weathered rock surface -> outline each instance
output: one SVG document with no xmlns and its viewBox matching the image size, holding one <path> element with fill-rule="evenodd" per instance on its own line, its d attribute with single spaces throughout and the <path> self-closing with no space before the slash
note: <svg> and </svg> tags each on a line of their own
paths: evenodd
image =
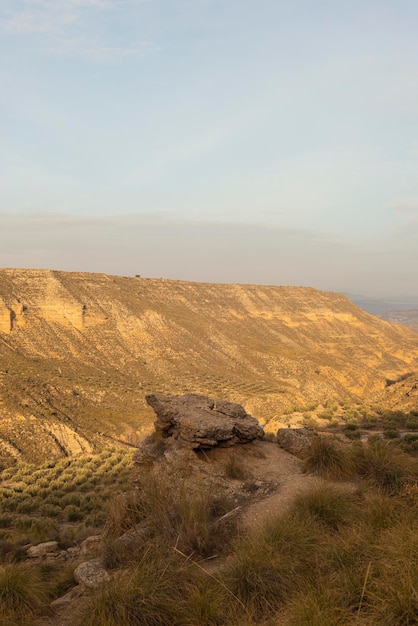
<svg viewBox="0 0 418 626">
<path fill-rule="evenodd" d="M 50 541 L 48 542 L 44 542 L 28 548 L 27 553 L 28 557 L 33 558 L 40 558 L 48 556 L 52 554 L 55 555 L 58 551 L 58 541 Z"/>
<path fill-rule="evenodd" d="M 148 394 L 145 401 L 153 408 L 157 416 L 155 423 L 156 432 L 160 431 L 165 438 L 172 437 L 174 441 L 194 449 L 201 448 L 211 448 L 217 446 L 227 447 L 240 443 L 247 443 L 263 437 L 263 430 L 259 425 L 256 419 L 249 415 L 241 405 L 221 400 L 216 403 L 208 397 L 194 394 L 179 396 L 167 396 L 159 394 Z"/>
<path fill-rule="evenodd" d="M 81 585 L 77 585 L 79 586 L 74 587 L 64 595 L 52 601 L 50 605 L 52 609 L 61 609 L 66 607 L 71 604 L 74 600 L 83 594 L 84 589 Z"/>
<path fill-rule="evenodd" d="M 74 570 L 74 577 L 77 583 L 84 585 L 84 586 L 92 589 L 96 589 L 110 579 L 110 574 L 105 568 L 101 558 L 91 560 L 82 563 Z"/>
<path fill-rule="evenodd" d="M 96 551 L 98 551 L 101 545 L 102 539 L 102 535 L 92 535 L 83 540 L 80 546 L 80 550 L 81 554 L 87 554 Z"/>
<path fill-rule="evenodd" d="M 277 432 L 277 444 L 286 451 L 302 459 L 314 438 L 319 435 L 311 428 L 306 426 L 306 427 L 294 429 L 290 428 L 280 428 Z"/>
</svg>

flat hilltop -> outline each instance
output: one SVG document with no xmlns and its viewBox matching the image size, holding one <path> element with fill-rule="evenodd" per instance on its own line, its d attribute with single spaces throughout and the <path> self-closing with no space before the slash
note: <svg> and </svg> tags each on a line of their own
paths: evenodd
<svg viewBox="0 0 418 626">
<path fill-rule="evenodd" d="M 4 465 L 20 458 L 37 461 L 89 451 L 104 442 L 137 443 L 154 418 L 144 399 L 150 391 L 171 394 L 199 393 L 240 403 L 263 424 L 280 419 L 291 407 L 348 398 L 356 402 L 381 401 L 390 387 L 392 391 L 388 401 L 398 398 L 392 389 L 418 371 L 418 334 L 411 329 L 379 319 L 357 307 L 344 295 L 302 287 L 214 284 L 45 270 L 0 269 L 0 454 Z"/>
</svg>

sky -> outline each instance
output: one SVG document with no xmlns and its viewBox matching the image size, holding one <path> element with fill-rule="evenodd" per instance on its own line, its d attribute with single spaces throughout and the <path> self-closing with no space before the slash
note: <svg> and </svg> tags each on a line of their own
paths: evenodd
<svg viewBox="0 0 418 626">
<path fill-rule="evenodd" d="M 418 2 L 412 0 L 168 0 L 0 0 L 0 266 L 96 272 L 199 281 L 308 286 L 375 297 L 418 296 Z"/>
</svg>

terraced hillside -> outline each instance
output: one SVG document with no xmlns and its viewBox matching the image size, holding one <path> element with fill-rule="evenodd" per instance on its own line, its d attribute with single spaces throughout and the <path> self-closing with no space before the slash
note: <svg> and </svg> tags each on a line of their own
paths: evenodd
<svg viewBox="0 0 418 626">
<path fill-rule="evenodd" d="M 0 271 L 0 448 L 3 465 L 22 458 L 38 462 L 68 454 L 88 452 L 94 447 L 117 440 L 135 443 L 153 418 L 143 398 L 147 392 L 202 393 L 239 402 L 253 415 L 264 421 L 276 418 L 292 404 L 324 401 L 329 398 L 351 398 L 364 402 L 382 395 L 387 384 L 418 371 L 418 334 L 407 328 L 386 322 L 364 312 L 340 294 L 321 292 L 310 288 L 209 284 L 64 272 L 5 269 Z"/>
</svg>

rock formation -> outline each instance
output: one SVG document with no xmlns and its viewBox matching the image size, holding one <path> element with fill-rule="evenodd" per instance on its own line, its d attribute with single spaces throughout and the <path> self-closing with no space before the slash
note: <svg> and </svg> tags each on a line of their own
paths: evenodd
<svg viewBox="0 0 418 626">
<path fill-rule="evenodd" d="M 277 442 L 281 448 L 297 457 L 302 458 L 314 439 L 314 438 L 319 436 L 314 429 L 306 426 L 305 427 L 293 429 L 291 428 L 279 428 L 277 432 Z"/>
<path fill-rule="evenodd" d="M 177 443 L 194 449 L 203 448 L 212 448 L 216 446 L 227 447 L 239 443 L 247 443 L 263 437 L 263 430 L 258 424 L 257 420 L 248 414 L 242 406 L 238 404 L 221 400 L 215 402 L 208 397 L 194 394 L 179 396 L 167 396 L 159 394 L 148 394 L 145 401 L 153 408 L 157 416 L 155 423 L 155 430 L 161 432 L 164 438 L 172 437 Z"/>
</svg>

